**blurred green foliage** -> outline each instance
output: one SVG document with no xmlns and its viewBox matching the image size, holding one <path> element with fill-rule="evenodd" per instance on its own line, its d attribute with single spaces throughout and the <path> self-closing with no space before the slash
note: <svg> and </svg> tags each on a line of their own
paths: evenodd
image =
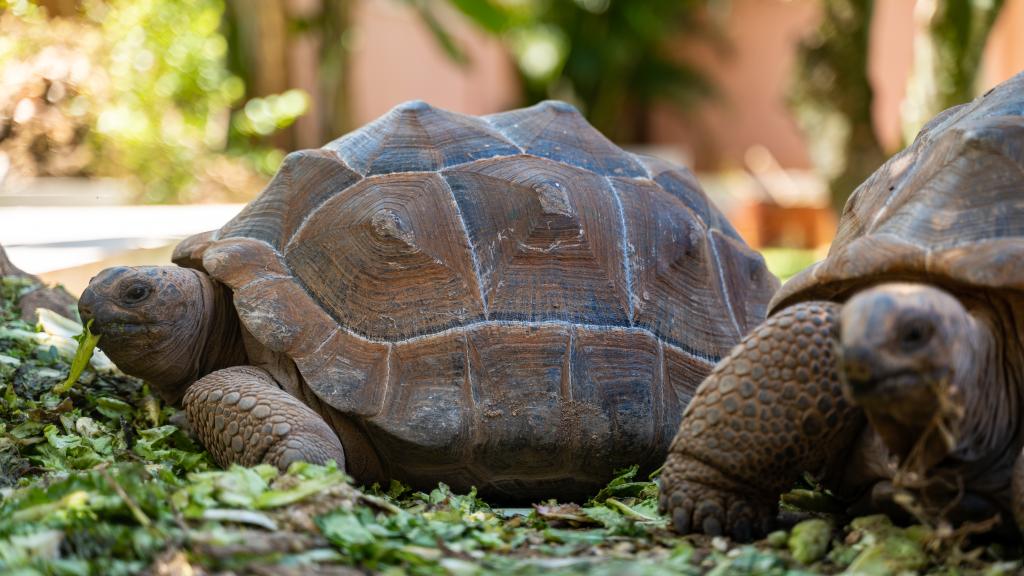
<svg viewBox="0 0 1024 576">
<path fill-rule="evenodd" d="M 48 19 L 43 10 L 27 0 L 0 0 L 4 13 L 0 22 L 0 70 L 16 70 L 19 74 L 5 74 L 6 98 L 13 109 L 32 110 L 34 114 L 11 114 L 6 131 L 0 131 L 0 149 L 13 148 L 14 169 L 32 160 L 32 154 L 17 155 L 18 136 L 38 117 L 69 122 L 87 150 L 82 165 L 61 174 L 123 177 L 137 179 L 144 202 L 244 199 L 258 191 L 264 175 L 275 171 L 283 153 L 260 143 L 260 138 L 292 123 L 308 107 L 308 97 L 300 90 L 248 101 L 232 114 L 232 107 L 241 105 L 246 85 L 226 67 L 227 42 L 221 31 L 224 0 L 92 0 L 83 2 L 80 18 Z M 53 130 L 42 129 L 29 134 L 20 145 L 43 154 L 52 148 Z"/>
<path fill-rule="evenodd" d="M 783 282 L 788 280 L 801 271 L 825 256 L 826 255 L 817 250 L 793 248 L 765 247 L 760 250 L 768 269 Z"/>
<path fill-rule="evenodd" d="M 689 37 L 714 35 L 715 27 L 706 10 L 709 0 L 646 0 L 642 2 L 622 0 L 450 0 L 450 4 L 483 30 L 500 38 L 513 54 L 521 80 L 523 104 L 531 104 L 547 98 L 558 98 L 576 104 L 592 124 L 613 140 L 628 142 L 644 141 L 652 104 L 659 101 L 673 103 L 685 109 L 695 101 L 715 94 L 712 85 L 698 69 L 686 63 L 674 49 L 672 43 Z M 448 53 L 460 63 L 469 60 L 440 22 L 433 0 L 404 0 L 418 11 Z"/>
</svg>

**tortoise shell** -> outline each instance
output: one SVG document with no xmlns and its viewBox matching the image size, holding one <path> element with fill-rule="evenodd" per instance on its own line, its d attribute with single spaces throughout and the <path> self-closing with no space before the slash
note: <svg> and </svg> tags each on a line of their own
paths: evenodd
<svg viewBox="0 0 1024 576">
<path fill-rule="evenodd" d="M 961 289 L 1024 290 L 1024 74 L 1020 74 L 970 103 L 950 108 L 928 123 L 910 146 L 890 159 L 854 192 L 845 207 L 835 239 L 826 258 L 795 276 L 774 296 L 771 306 L 773 313 L 795 302 L 816 299 L 840 300 L 867 285 L 890 280 L 930 281 Z"/>
<path fill-rule="evenodd" d="M 232 289 L 237 312 L 247 330 L 267 348 L 290 357 L 302 375 L 305 401 L 327 415 L 344 443 L 350 472 L 361 480 L 391 476 L 425 484 L 443 478 L 457 488 L 477 487 L 524 497 L 560 485 L 583 491 L 604 483 L 615 468 L 636 463 L 652 468 L 661 462 L 694 389 L 746 331 L 762 321 L 777 281 L 708 199 L 687 170 L 621 150 L 590 126 L 572 106 L 556 102 L 484 117 L 464 116 L 412 101 L 320 149 L 291 153 L 269 186 L 236 217 L 211 235 L 188 240 L 177 249 L 177 263 L 200 267 Z"/>
</svg>

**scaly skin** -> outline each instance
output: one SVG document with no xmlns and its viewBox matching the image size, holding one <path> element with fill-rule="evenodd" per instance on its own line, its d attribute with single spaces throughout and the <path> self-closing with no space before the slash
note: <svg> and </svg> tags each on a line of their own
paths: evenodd
<svg viewBox="0 0 1024 576">
<path fill-rule="evenodd" d="M 202 378 L 188 388 L 183 400 L 185 410 L 196 434 L 220 466 L 227 467 L 236 463 L 246 466 L 267 463 L 285 471 L 292 462 L 305 461 L 321 465 L 332 459 L 344 470 L 344 451 L 336 434 L 322 418 L 302 402 L 280 389 L 267 371 L 251 366 L 237 366 L 216 371 Z"/>
<path fill-rule="evenodd" d="M 713 536 L 727 532 L 740 541 L 769 530 L 777 512 L 778 496 L 794 484 L 803 471 L 821 472 L 848 450 L 863 424 L 862 413 L 844 399 L 838 368 L 836 343 L 840 305 L 828 302 L 807 302 L 791 307 L 772 317 L 742 340 L 701 385 L 684 415 L 661 476 L 660 510 L 670 515 L 676 530 L 681 533 L 702 532 Z"/>
</svg>

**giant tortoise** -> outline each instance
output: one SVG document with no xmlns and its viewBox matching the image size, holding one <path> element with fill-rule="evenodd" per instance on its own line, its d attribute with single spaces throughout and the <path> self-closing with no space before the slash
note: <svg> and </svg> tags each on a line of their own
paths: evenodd
<svg viewBox="0 0 1024 576">
<path fill-rule="evenodd" d="M 701 386 L 686 411 L 663 472 L 660 503 L 680 532 L 730 533 L 744 539 L 768 528 L 776 513 L 779 496 L 807 470 L 821 475 L 824 485 L 856 510 L 901 511 L 954 523 L 1003 516 L 1007 526 L 1024 521 L 1024 263 L 1024 73 L 970 103 L 944 111 L 924 127 L 910 147 L 892 158 L 854 192 L 846 207 L 828 257 L 787 282 L 771 302 L 772 316 L 743 340 Z"/>
<path fill-rule="evenodd" d="M 590 126 L 573 107 L 556 101 L 484 117 L 464 116 L 412 101 L 320 149 L 291 153 L 270 185 L 237 216 L 217 231 L 185 239 L 175 250 L 176 267 L 112 268 L 95 277 L 79 303 L 83 319 L 93 319 L 104 350 L 124 371 L 142 377 L 169 403 L 182 402 L 197 435 L 221 465 L 335 460 L 362 483 L 394 477 L 419 487 L 442 480 L 459 490 L 474 486 L 498 498 L 579 497 L 607 482 L 615 469 L 635 463 L 652 470 L 661 463 L 692 391 L 747 330 L 761 322 L 778 283 L 683 168 L 621 150 Z"/>
</svg>

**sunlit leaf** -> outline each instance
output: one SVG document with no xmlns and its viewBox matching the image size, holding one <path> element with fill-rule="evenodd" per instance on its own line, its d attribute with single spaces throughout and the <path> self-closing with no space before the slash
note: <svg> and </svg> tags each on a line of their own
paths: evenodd
<svg viewBox="0 0 1024 576">
<path fill-rule="evenodd" d="M 73 359 L 68 377 L 65 381 L 54 388 L 54 393 L 61 394 L 66 392 L 71 388 L 88 365 L 94 351 L 101 337 L 102 336 L 92 334 L 90 329 L 92 322 L 91 318 L 84 326 L 80 335 L 74 338 L 78 341 L 78 346 Z"/>
</svg>

